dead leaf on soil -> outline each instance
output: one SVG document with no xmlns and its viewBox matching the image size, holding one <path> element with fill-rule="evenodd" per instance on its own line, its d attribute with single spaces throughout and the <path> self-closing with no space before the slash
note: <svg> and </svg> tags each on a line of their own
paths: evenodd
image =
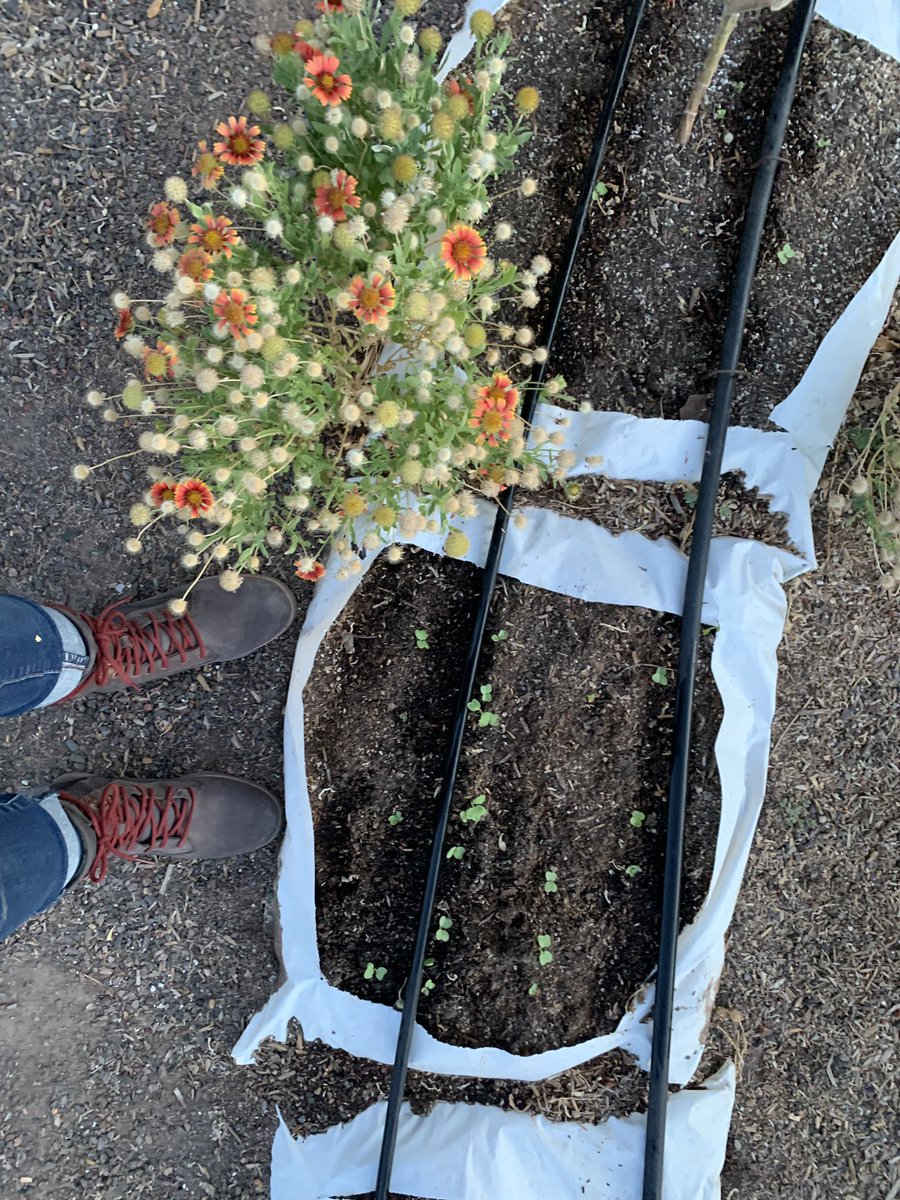
<svg viewBox="0 0 900 1200">
<path fill-rule="evenodd" d="M 152 19 L 158 16 L 162 6 L 163 0 L 152 0 L 148 7 L 146 15 L 148 19 Z"/>
</svg>

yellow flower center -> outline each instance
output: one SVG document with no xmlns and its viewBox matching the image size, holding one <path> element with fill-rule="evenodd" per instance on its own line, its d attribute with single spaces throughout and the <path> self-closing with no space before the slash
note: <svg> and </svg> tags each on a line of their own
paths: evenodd
<svg viewBox="0 0 900 1200">
<path fill-rule="evenodd" d="M 192 489 L 187 493 L 186 498 L 187 502 L 190 507 L 199 507 L 204 501 L 204 497 L 203 493 L 196 489 Z"/>
<path fill-rule="evenodd" d="M 494 386 L 489 389 L 487 399 L 495 405 L 505 401 L 505 391 L 498 386 Z"/>
<path fill-rule="evenodd" d="M 152 225 L 153 231 L 158 235 L 164 235 L 169 231 L 170 225 L 168 214 L 161 214 L 154 218 Z"/>
<path fill-rule="evenodd" d="M 338 209 L 342 211 L 346 204 L 346 197 L 342 188 L 336 186 L 328 190 L 327 197 L 327 202 L 332 209 Z"/>
<path fill-rule="evenodd" d="M 249 140 L 243 135 L 239 134 L 232 139 L 232 153 L 243 156 L 249 152 L 250 148 Z"/>
<path fill-rule="evenodd" d="M 380 292 L 375 288 L 370 285 L 362 289 L 359 299 L 361 306 L 365 309 L 370 311 L 374 310 L 380 306 L 382 298 Z"/>
<path fill-rule="evenodd" d="M 468 263 L 472 257 L 473 253 L 473 248 L 470 242 L 460 240 L 455 243 L 452 253 L 454 258 L 457 263 L 464 265 Z"/>
<path fill-rule="evenodd" d="M 149 353 L 146 358 L 145 363 L 146 370 L 149 375 L 156 376 L 160 376 L 166 373 L 167 369 L 167 358 L 162 352 L 155 350 Z"/>
<path fill-rule="evenodd" d="M 324 73 L 319 78 L 319 83 L 322 88 L 327 91 L 332 91 L 335 86 L 335 79 L 333 75 L 329 73 Z"/>
<path fill-rule="evenodd" d="M 482 419 L 482 426 L 486 433 L 493 435 L 501 431 L 504 423 L 503 414 L 496 411 L 490 411 L 485 413 Z"/>
<path fill-rule="evenodd" d="M 216 251 L 222 248 L 223 242 L 223 238 L 221 232 L 217 229 L 209 228 L 204 231 L 202 238 L 202 243 L 205 248 L 210 251 Z"/>
<path fill-rule="evenodd" d="M 246 317 L 246 312 L 243 305 L 234 301 L 230 301 L 225 307 L 224 312 L 224 316 L 229 325 L 236 326 L 242 325 Z"/>
</svg>

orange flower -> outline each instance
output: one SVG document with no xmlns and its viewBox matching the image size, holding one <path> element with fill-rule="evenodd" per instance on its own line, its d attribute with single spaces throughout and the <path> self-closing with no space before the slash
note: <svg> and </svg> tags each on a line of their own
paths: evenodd
<svg viewBox="0 0 900 1200">
<path fill-rule="evenodd" d="M 165 376 L 174 377 L 178 356 L 174 347 L 158 339 L 155 347 L 145 346 L 143 353 L 145 376 L 148 379 L 154 378 L 158 379 Z"/>
<path fill-rule="evenodd" d="M 223 289 L 213 303 L 213 311 L 218 320 L 217 327 L 221 333 L 227 328 L 235 338 L 247 336 L 258 320 L 256 304 L 249 300 L 248 293 L 236 288 L 229 291 Z"/>
<path fill-rule="evenodd" d="M 208 143 L 204 140 L 198 143 L 198 152 L 191 170 L 192 176 L 199 176 L 201 185 L 205 190 L 213 190 L 224 173 L 224 167 L 216 158 L 214 153 L 208 149 Z"/>
<path fill-rule="evenodd" d="M 305 63 L 309 63 L 312 59 L 321 53 L 321 50 L 298 37 L 293 44 L 293 52 L 302 57 Z"/>
<path fill-rule="evenodd" d="M 198 223 L 191 225 L 188 242 L 199 246 L 212 256 L 222 253 L 230 259 L 232 253 L 232 246 L 238 243 L 238 235 L 230 219 L 224 216 L 213 216 L 206 213 Z"/>
<path fill-rule="evenodd" d="M 332 183 L 317 187 L 314 200 L 315 207 L 318 214 L 330 217 L 336 222 L 341 222 L 347 219 L 346 207 L 359 208 L 362 200 L 355 192 L 357 180 L 341 169 L 332 173 Z"/>
<path fill-rule="evenodd" d="M 374 272 L 367 281 L 359 274 L 351 282 L 348 289 L 351 296 L 348 308 L 356 313 L 359 320 L 364 323 L 375 323 L 387 315 L 388 311 L 395 306 L 395 289 L 380 273 Z"/>
<path fill-rule="evenodd" d="M 209 487 L 201 480 L 192 478 L 177 485 L 174 490 L 174 501 L 177 507 L 182 509 L 188 508 L 193 519 L 210 510 L 213 506 L 214 500 L 213 495 Z"/>
<path fill-rule="evenodd" d="M 459 95 L 464 95 L 468 103 L 470 116 L 474 115 L 474 99 L 470 90 L 460 84 L 458 80 L 454 79 L 449 79 L 445 85 L 445 90 L 448 96 Z M 468 78 L 467 83 L 471 84 L 472 80 Z"/>
<path fill-rule="evenodd" d="M 444 234 L 441 243 L 441 258 L 456 280 L 469 280 L 481 270 L 484 265 L 486 257 L 486 248 L 483 240 L 476 230 L 464 224 L 458 223 Z"/>
<path fill-rule="evenodd" d="M 265 151 L 265 143 L 259 136 L 260 130 L 258 126 L 248 124 L 248 119 L 244 116 L 236 117 L 232 116 L 225 122 L 220 122 L 216 127 L 216 131 L 224 140 L 214 143 L 213 153 L 220 161 L 236 166 L 251 167 L 263 159 Z"/>
<path fill-rule="evenodd" d="M 348 99 L 352 93 L 352 82 L 350 76 L 345 74 L 338 75 L 339 60 L 336 56 L 319 53 L 306 63 L 307 74 L 303 82 L 323 106 L 335 106 Z"/>
<path fill-rule="evenodd" d="M 493 376 L 491 384 L 478 389 L 476 404 L 468 426 L 480 430 L 475 442 L 482 445 L 485 441 L 491 446 L 497 446 L 499 442 L 509 440 L 509 427 L 513 419 L 518 401 L 519 393 L 508 376 L 498 373 Z"/>
<path fill-rule="evenodd" d="M 198 283 L 208 281 L 213 275 L 211 255 L 199 246 L 193 246 L 182 254 L 179 259 L 177 269 L 179 274 L 187 277 Z"/>
<path fill-rule="evenodd" d="M 133 327 L 134 321 L 132 313 L 130 308 L 124 308 L 119 311 L 118 319 L 114 335 L 116 340 L 119 340 L 127 335 Z"/>
<path fill-rule="evenodd" d="M 316 5 L 316 10 L 325 14 L 334 13 L 344 13 L 344 7 L 343 0 L 320 0 Z"/>
<path fill-rule="evenodd" d="M 147 227 L 151 235 L 152 244 L 157 247 L 163 247 L 174 241 L 176 229 L 181 219 L 179 211 L 165 202 L 159 202 L 151 207 Z"/>
<path fill-rule="evenodd" d="M 150 490 L 150 497 L 151 503 L 160 508 L 164 503 L 174 501 L 176 488 L 174 482 L 167 480 L 162 480 L 154 484 Z"/>
<path fill-rule="evenodd" d="M 312 582 L 318 581 L 325 573 L 325 568 L 321 563 L 310 558 L 300 558 L 295 563 L 295 572 L 298 578 Z"/>
</svg>

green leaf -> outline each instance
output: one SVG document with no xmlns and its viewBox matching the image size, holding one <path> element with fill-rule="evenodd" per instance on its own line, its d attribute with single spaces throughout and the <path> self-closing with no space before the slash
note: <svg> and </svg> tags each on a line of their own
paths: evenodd
<svg viewBox="0 0 900 1200">
<path fill-rule="evenodd" d="M 715 118 L 718 120 L 723 120 L 726 114 L 726 109 L 722 107 L 715 109 Z"/>
<path fill-rule="evenodd" d="M 685 505 L 690 509 L 693 509 L 696 505 L 698 498 L 698 490 L 695 488 L 685 488 L 683 497 Z"/>
<path fill-rule="evenodd" d="M 816 146 L 819 148 L 825 148 L 829 147 L 832 143 L 830 138 L 825 138 L 821 137 L 816 140 Z"/>
<path fill-rule="evenodd" d="M 624 872 L 626 876 L 633 878 L 642 872 L 642 867 L 633 864 L 626 867 Z"/>
<path fill-rule="evenodd" d="M 660 667 L 652 674 L 651 678 L 654 683 L 664 686 L 669 683 L 667 667 Z"/>
<path fill-rule="evenodd" d="M 366 966 L 364 973 L 364 979 L 370 980 L 374 977 L 376 969 L 374 963 L 368 962 Z"/>
<path fill-rule="evenodd" d="M 450 935 L 446 930 L 442 929 L 438 929 L 435 934 L 436 940 L 443 942 L 448 942 L 450 939 Z"/>
<path fill-rule="evenodd" d="M 471 700 L 467 706 L 468 710 L 472 712 L 481 712 L 481 703 L 477 700 Z"/>
<path fill-rule="evenodd" d="M 602 182 L 598 182 L 595 186 L 592 195 L 592 199 L 594 202 L 598 202 L 609 193 L 609 188 Z"/>
<path fill-rule="evenodd" d="M 386 976 L 387 972 L 387 968 L 383 967 L 378 967 L 375 971 L 375 976 L 376 980 L 380 982 L 383 981 Z"/>
<path fill-rule="evenodd" d="M 641 828 L 646 820 L 646 814 L 638 810 L 634 810 L 631 815 L 630 820 L 631 825 L 636 828 Z"/>
<path fill-rule="evenodd" d="M 429 640 L 428 641 L 429 636 L 426 630 L 418 629 L 415 632 L 415 636 L 417 649 L 428 650 L 430 649 Z"/>
<path fill-rule="evenodd" d="M 422 994 L 428 996 L 432 990 L 433 991 L 436 985 L 433 980 L 427 979 L 424 983 L 422 989 Z"/>
<path fill-rule="evenodd" d="M 527 994 L 532 997 L 537 995 L 539 990 L 537 982 L 533 982 L 529 988 Z"/>
<path fill-rule="evenodd" d="M 403 813 L 397 810 L 388 816 L 388 825 L 395 826 L 402 822 L 403 818 Z"/>
<path fill-rule="evenodd" d="M 508 639 L 509 635 L 505 629 L 501 629 L 496 633 L 491 636 L 491 641 L 497 643 L 502 642 Z"/>
<path fill-rule="evenodd" d="M 497 714 L 489 712 L 483 712 L 481 715 L 478 723 L 480 727 L 493 727 L 499 725 L 499 718 Z"/>
<path fill-rule="evenodd" d="M 540 934 L 537 937 L 537 943 L 540 949 L 548 949 L 552 943 L 552 939 L 550 935 Z"/>
<path fill-rule="evenodd" d="M 587 698 L 587 704 L 592 704 L 596 701 L 597 697 L 597 692 L 588 693 Z"/>
<path fill-rule="evenodd" d="M 539 954 L 539 965 L 543 966 L 548 964 L 553 961 L 553 953 L 549 950 L 542 950 Z"/>
<path fill-rule="evenodd" d="M 777 257 L 780 264 L 785 265 L 787 262 L 796 257 L 796 253 L 792 248 L 789 243 L 786 242 L 782 248 L 777 253 Z"/>
<path fill-rule="evenodd" d="M 459 861 L 463 858 L 465 851 L 464 847 L 460 846 L 453 846 L 447 853 L 446 858 L 449 860 L 455 860 Z"/>
<path fill-rule="evenodd" d="M 442 915 L 439 918 L 439 927 L 446 930 L 452 928 L 453 924 L 452 919 L 446 916 Z"/>
<path fill-rule="evenodd" d="M 485 685 L 481 685 L 480 689 L 481 699 L 483 703 L 490 703 L 492 700 L 492 684 L 487 684 Z"/>
</svg>

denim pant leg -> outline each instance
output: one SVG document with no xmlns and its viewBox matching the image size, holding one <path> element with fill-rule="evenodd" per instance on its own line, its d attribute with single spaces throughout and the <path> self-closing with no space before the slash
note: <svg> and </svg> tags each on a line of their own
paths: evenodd
<svg viewBox="0 0 900 1200">
<path fill-rule="evenodd" d="M 52 692 L 60 676 L 64 662 L 64 651 L 61 636 L 54 622 L 40 606 L 28 600 L 8 595 L 0 595 L 0 717 L 18 716 L 40 705 Z"/>
<path fill-rule="evenodd" d="M 0 799 L 0 941 L 31 917 L 49 907 L 59 899 L 65 887 L 69 860 L 65 840 L 58 824 L 36 799 L 16 794 L 1 794 Z"/>
</svg>

